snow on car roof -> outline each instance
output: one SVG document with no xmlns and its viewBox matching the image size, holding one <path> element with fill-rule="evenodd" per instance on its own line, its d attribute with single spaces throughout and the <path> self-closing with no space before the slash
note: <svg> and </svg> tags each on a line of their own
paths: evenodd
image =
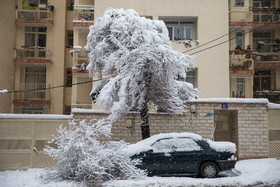
<svg viewBox="0 0 280 187">
<path fill-rule="evenodd" d="M 142 152 L 147 151 L 151 149 L 151 145 L 155 142 L 160 139 L 169 138 L 187 137 L 191 138 L 195 140 L 202 140 L 202 137 L 199 135 L 192 133 L 163 133 L 161 134 L 154 135 L 146 139 L 140 141 L 135 144 L 132 144 L 128 146 L 129 147 L 124 150 L 130 155 L 133 155 Z"/>
</svg>

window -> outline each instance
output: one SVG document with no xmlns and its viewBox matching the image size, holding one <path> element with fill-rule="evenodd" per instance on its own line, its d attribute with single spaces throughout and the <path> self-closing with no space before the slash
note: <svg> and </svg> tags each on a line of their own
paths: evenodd
<svg viewBox="0 0 280 187">
<path fill-rule="evenodd" d="M 197 87 L 197 69 L 195 69 L 191 71 L 186 71 L 186 78 L 178 77 L 178 80 L 186 82 L 193 84 L 194 87 Z"/>
<path fill-rule="evenodd" d="M 46 47 L 46 37 L 47 27 L 25 27 L 25 46 L 28 47 L 35 47 L 33 46 L 40 47 Z"/>
<path fill-rule="evenodd" d="M 236 50 L 243 50 L 244 49 L 243 38 L 243 32 L 236 32 Z"/>
<path fill-rule="evenodd" d="M 254 32 L 253 35 L 253 49 L 254 51 L 263 52 L 268 52 L 269 54 L 270 50 L 270 45 L 268 44 L 272 43 L 271 38 L 271 33 L 269 32 Z"/>
<path fill-rule="evenodd" d="M 64 114 L 66 115 L 70 115 L 71 113 L 71 106 L 65 106 L 65 109 Z"/>
<path fill-rule="evenodd" d="M 67 8 L 68 11 L 73 11 L 74 9 L 74 0 L 68 0 L 67 5 L 68 5 Z"/>
<path fill-rule="evenodd" d="M 236 84 L 237 88 L 236 95 L 237 98 L 245 98 L 245 91 L 244 93 L 245 87 L 244 82 L 244 78 L 237 78 L 236 80 Z"/>
<path fill-rule="evenodd" d="M 261 0 L 263 1 L 257 0 L 258 1 L 254 0 L 253 3 L 253 7 L 256 8 L 267 7 L 271 7 L 271 3 L 270 0 Z"/>
<path fill-rule="evenodd" d="M 66 86 L 68 87 L 72 87 L 72 68 L 66 68 Z"/>
<path fill-rule="evenodd" d="M 153 16 L 150 16 L 140 15 L 140 17 L 146 17 L 144 18 L 152 20 L 153 18 Z"/>
<path fill-rule="evenodd" d="M 254 77 L 254 91 L 258 91 L 271 90 L 271 72 L 269 71 L 256 71 Z"/>
<path fill-rule="evenodd" d="M 183 137 L 181 138 L 170 138 L 162 139 L 154 143 L 152 146 L 155 153 L 160 152 L 164 152 L 181 151 L 198 151 L 203 149 L 193 140 L 189 138 L 185 138 Z"/>
<path fill-rule="evenodd" d="M 243 6 L 244 4 L 244 0 L 235 0 L 235 5 L 238 6 Z"/>
<path fill-rule="evenodd" d="M 194 22 L 175 21 L 165 21 L 165 23 L 169 33 L 169 36 L 170 40 L 194 40 L 195 36 Z"/>
<path fill-rule="evenodd" d="M 67 40 L 66 47 L 69 48 L 73 48 L 73 30 L 67 30 Z"/>
<path fill-rule="evenodd" d="M 45 89 L 46 87 L 46 68 L 44 67 L 34 67 L 30 66 L 32 67 L 26 67 L 25 82 L 25 89 L 28 90 L 32 90 Z M 44 99 L 45 97 L 45 90 L 40 90 L 42 91 L 33 91 L 25 92 L 25 98 L 30 98 L 34 99 L 35 98 L 40 99 Z"/>
</svg>

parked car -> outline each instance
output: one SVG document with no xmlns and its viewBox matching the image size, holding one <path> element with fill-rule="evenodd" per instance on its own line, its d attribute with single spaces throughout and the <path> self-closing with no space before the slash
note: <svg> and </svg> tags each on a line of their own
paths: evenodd
<svg viewBox="0 0 280 187">
<path fill-rule="evenodd" d="M 160 134 L 152 136 L 128 147 L 126 151 L 129 153 L 132 159 L 142 159 L 142 163 L 136 166 L 147 171 L 149 175 L 198 175 L 202 177 L 212 178 L 217 176 L 220 171 L 229 170 L 235 167 L 236 161 L 235 153 L 236 151 L 236 147 L 234 143 L 228 142 L 216 142 L 205 139 L 198 135 L 193 133 L 170 133 L 166 134 Z"/>
</svg>

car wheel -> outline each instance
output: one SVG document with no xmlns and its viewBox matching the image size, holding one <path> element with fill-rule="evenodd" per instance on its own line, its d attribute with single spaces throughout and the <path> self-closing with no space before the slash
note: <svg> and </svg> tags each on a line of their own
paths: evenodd
<svg viewBox="0 0 280 187">
<path fill-rule="evenodd" d="M 218 166 L 215 163 L 211 162 L 206 162 L 202 164 L 200 168 L 200 175 L 205 178 L 212 178 L 217 177 L 219 170 Z"/>
</svg>

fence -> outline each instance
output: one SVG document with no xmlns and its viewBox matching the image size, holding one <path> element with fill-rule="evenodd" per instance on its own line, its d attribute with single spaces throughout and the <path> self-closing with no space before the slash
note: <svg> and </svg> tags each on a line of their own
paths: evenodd
<svg viewBox="0 0 280 187">
<path fill-rule="evenodd" d="M 268 121 L 269 139 L 269 157 L 280 159 L 280 109 L 269 109 L 268 114 Z"/>
<path fill-rule="evenodd" d="M 271 109 L 270 107 L 267 113 L 267 100 L 261 99 L 262 100 L 255 99 L 256 103 L 244 103 L 245 100 L 231 99 L 220 101 L 228 104 L 226 109 L 222 108 L 222 103 L 209 101 L 199 102 L 191 102 L 187 104 L 186 112 L 182 115 L 177 116 L 161 113 L 150 113 L 150 127 L 151 135 L 160 133 L 177 132 L 192 132 L 200 134 L 205 138 L 211 139 L 215 135 L 221 135 L 224 131 L 219 132 L 219 125 L 223 125 L 227 128 L 230 126 L 231 140 L 237 144 L 239 158 L 242 159 L 272 157 L 280 159 L 280 109 Z M 54 167 L 57 162 L 43 152 L 43 148 L 47 143 L 47 141 L 52 139 L 52 135 L 57 135 L 56 129 L 62 124 L 67 125 L 68 121 L 72 119 L 72 116 L 56 115 L 26 115 L 0 114 L 0 170 Z M 134 143 L 141 140 L 140 115 L 137 113 L 130 113 L 115 122 L 112 127 L 112 136 L 109 140 L 124 140 L 130 143 Z M 78 121 L 84 119 L 101 118 L 107 115 L 107 114 L 94 110 L 77 109 L 73 109 L 73 120 Z M 228 120 L 223 120 L 224 113 L 232 117 Z M 244 101 L 239 103 L 233 101 Z M 217 130 L 215 131 L 215 126 L 216 124 Z M 220 139 L 224 141 L 225 137 Z"/>
<path fill-rule="evenodd" d="M 15 115 L 1 114 L 0 117 L 0 170 L 17 169 L 37 168 L 52 167 L 56 166 L 56 161 L 47 155 L 43 150 L 44 146 L 47 145 L 47 142 L 52 139 L 53 135 L 56 135 L 57 133 L 56 129 L 62 124 L 66 125 L 71 118 L 70 116 L 46 115 Z"/>
</svg>

